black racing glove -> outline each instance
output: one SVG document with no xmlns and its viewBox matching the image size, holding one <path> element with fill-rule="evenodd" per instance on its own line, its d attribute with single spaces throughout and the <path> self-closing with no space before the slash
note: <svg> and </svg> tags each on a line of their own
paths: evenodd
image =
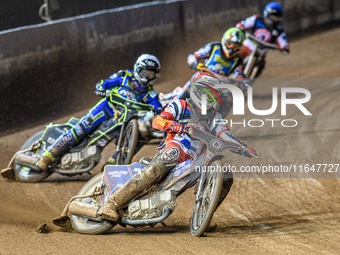
<svg viewBox="0 0 340 255">
<path fill-rule="evenodd" d="M 110 91 L 108 91 L 100 89 L 96 89 L 94 92 L 96 95 L 105 98 L 103 97 L 108 97 L 110 95 Z"/>
<path fill-rule="evenodd" d="M 284 49 L 280 49 L 280 52 L 284 55 L 289 55 L 290 51 L 289 48 L 282 48 Z"/>
</svg>

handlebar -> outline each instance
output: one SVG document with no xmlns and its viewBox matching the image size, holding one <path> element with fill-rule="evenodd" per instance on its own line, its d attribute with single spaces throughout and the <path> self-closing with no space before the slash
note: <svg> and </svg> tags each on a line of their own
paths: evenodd
<svg viewBox="0 0 340 255">
<path fill-rule="evenodd" d="M 218 78 L 221 81 L 219 82 L 227 83 L 231 85 L 234 85 L 236 86 L 242 81 L 234 78 L 232 78 L 213 72 L 205 67 L 203 66 L 198 65 L 196 68 L 197 71 L 207 72 Z"/>
<path fill-rule="evenodd" d="M 194 126 L 192 126 L 192 128 L 191 137 L 200 140 L 207 145 L 209 151 L 216 155 L 222 155 L 222 154 L 224 150 L 228 150 L 236 152 L 238 151 L 252 157 L 257 158 L 259 157 L 257 155 L 250 152 L 245 147 L 241 145 L 231 141 L 227 141 L 220 138 L 202 130 L 201 129 Z"/>
<path fill-rule="evenodd" d="M 248 151 L 247 151 L 245 147 L 239 147 L 239 151 L 241 151 L 241 152 L 246 154 L 255 158 L 258 158 L 258 155 L 257 154 L 253 154 Z"/>
<path fill-rule="evenodd" d="M 279 50 L 280 48 L 279 49 L 278 45 L 270 43 L 265 42 L 259 39 L 253 35 L 247 32 L 246 35 L 246 39 L 249 39 L 254 42 L 254 41 L 259 44 L 260 47 L 263 48 L 274 50 Z"/>
</svg>

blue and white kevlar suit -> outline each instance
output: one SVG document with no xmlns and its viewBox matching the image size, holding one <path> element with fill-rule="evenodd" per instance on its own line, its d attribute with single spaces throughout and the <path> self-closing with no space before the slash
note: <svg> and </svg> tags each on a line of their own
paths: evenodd
<svg viewBox="0 0 340 255">
<path fill-rule="evenodd" d="M 254 15 L 247 18 L 238 23 L 237 23 L 236 27 L 242 30 L 246 30 L 250 32 L 258 39 L 267 43 L 277 44 L 281 50 L 285 50 L 289 53 L 289 45 L 282 25 L 280 24 L 270 25 L 272 26 L 266 25 L 265 19 L 262 16 Z M 243 46 L 242 52 L 241 53 L 241 57 L 244 58 L 250 54 L 250 52 L 254 50 L 256 46 L 250 39 L 245 39 Z"/>
<path fill-rule="evenodd" d="M 42 156 L 48 156 L 53 162 L 56 157 L 61 156 L 74 145 L 99 127 L 99 125 L 106 121 L 111 120 L 116 121 L 122 116 L 121 108 L 113 103 L 109 98 L 103 98 L 84 116 L 69 130 L 64 134 L 58 138 Z M 96 91 L 100 90 L 103 91 L 111 90 L 111 93 L 119 94 L 121 97 L 138 102 L 153 105 L 155 110 L 162 108 L 158 100 L 158 94 L 151 86 L 144 88 L 138 84 L 137 80 L 133 77 L 133 71 L 129 70 L 122 70 L 109 77 L 109 79 L 100 81 L 96 86 Z M 139 149 L 141 148 L 142 144 L 139 144 Z M 113 159 L 116 157 L 113 154 Z"/>
</svg>

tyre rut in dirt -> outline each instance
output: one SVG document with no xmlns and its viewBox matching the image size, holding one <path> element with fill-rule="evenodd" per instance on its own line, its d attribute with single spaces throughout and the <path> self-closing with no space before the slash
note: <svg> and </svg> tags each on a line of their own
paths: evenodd
<svg viewBox="0 0 340 255">
<path fill-rule="evenodd" d="M 73 229 L 80 233 L 87 234 L 93 234 L 91 235 L 101 234 L 106 232 L 116 225 L 115 223 L 104 220 L 101 222 L 92 221 L 92 220 L 86 218 L 73 215 L 71 215 L 70 220 Z M 103 173 L 99 173 L 88 181 L 80 190 L 77 195 L 87 195 L 92 193 L 96 187 L 101 185 L 102 181 L 101 182 Z M 88 203 L 94 203 L 98 204 L 91 198 L 87 198 L 83 199 L 78 199 L 74 201 L 80 201 Z"/>
<path fill-rule="evenodd" d="M 199 201 L 195 201 L 193 212 L 190 223 L 190 227 L 192 235 L 198 237 L 203 236 L 204 232 L 208 227 L 216 209 L 218 203 L 222 188 L 223 182 L 223 177 L 224 175 L 222 171 L 214 171 L 214 173 L 207 173 L 206 179 L 204 184 L 203 193 L 203 198 Z M 222 160 L 215 160 L 210 166 L 215 166 L 220 165 L 222 170 Z M 215 169 L 219 169 L 216 166 Z"/>
<path fill-rule="evenodd" d="M 127 165 L 131 163 L 135 152 L 138 140 L 138 133 L 139 135 L 138 127 L 138 123 L 136 119 L 131 119 L 126 126 L 126 127 L 123 133 L 121 148 L 121 152 L 117 157 L 117 165 Z"/>
<path fill-rule="evenodd" d="M 47 178 L 51 173 L 46 171 L 39 171 L 33 170 L 28 167 L 24 167 L 17 164 L 14 164 L 14 168 L 15 174 L 16 179 L 22 182 L 39 182 Z M 28 149 L 35 143 L 39 141 L 39 140 L 42 136 L 44 132 L 44 130 L 38 132 L 29 138 L 23 145 L 20 149 L 20 151 L 23 150 Z M 24 154 L 31 155 L 32 155 L 32 152 L 27 152 Z"/>
</svg>

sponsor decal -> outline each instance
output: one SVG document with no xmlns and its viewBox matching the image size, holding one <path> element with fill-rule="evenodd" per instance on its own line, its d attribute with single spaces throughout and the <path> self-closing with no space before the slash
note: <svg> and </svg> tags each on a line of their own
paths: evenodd
<svg viewBox="0 0 340 255">
<path fill-rule="evenodd" d="M 105 116 L 104 112 L 102 111 L 100 112 L 92 118 L 93 122 L 104 116 Z"/>
<path fill-rule="evenodd" d="M 175 177 L 177 177 L 179 174 L 180 176 L 181 170 L 179 169 L 175 171 L 173 175 Z"/>
<path fill-rule="evenodd" d="M 107 140 L 104 138 L 100 139 L 96 142 L 102 147 L 103 147 L 107 144 Z"/>
<path fill-rule="evenodd" d="M 223 66 L 220 64 L 216 64 L 214 65 L 208 65 L 207 69 L 208 68 L 210 70 L 212 70 L 217 73 L 222 75 L 226 75 L 226 74 L 223 70 Z M 230 67 L 230 63 L 228 63 L 229 65 Z"/>
<path fill-rule="evenodd" d="M 168 163 L 176 161 L 179 157 L 179 149 L 175 147 L 174 148 L 170 148 L 164 151 L 162 154 L 161 158 L 163 162 Z"/>
<path fill-rule="evenodd" d="M 53 144 L 55 141 L 56 140 L 52 137 L 48 137 L 47 141 L 49 144 Z"/>
<path fill-rule="evenodd" d="M 65 132 L 64 130 L 57 127 L 55 130 L 62 134 L 66 133 Z M 66 131 L 67 131 L 67 130 L 66 129 Z"/>
<path fill-rule="evenodd" d="M 134 99 L 134 94 L 124 89 L 120 90 L 119 89 L 119 94 L 125 97 L 126 98 L 130 99 Z"/>
<path fill-rule="evenodd" d="M 210 141 L 210 145 L 214 148 L 219 149 L 221 149 L 223 144 L 222 143 L 219 139 L 213 139 Z"/>
<path fill-rule="evenodd" d="M 121 90 L 120 89 L 119 94 L 124 96 L 127 95 L 127 91 L 125 90 Z"/>
<path fill-rule="evenodd" d="M 121 177 L 122 175 L 126 176 L 124 175 L 128 175 L 128 171 L 121 170 L 119 171 L 115 171 L 108 173 L 108 176 L 111 177 Z"/>
<path fill-rule="evenodd" d="M 186 139 L 182 139 L 184 140 L 181 140 L 181 142 L 186 148 L 190 149 L 190 141 Z"/>
<path fill-rule="evenodd" d="M 72 135 L 71 133 L 67 135 L 60 140 L 55 146 L 52 150 L 52 152 L 56 152 L 57 151 L 63 146 L 69 142 L 71 139 L 72 141 Z"/>
<path fill-rule="evenodd" d="M 157 96 L 157 91 L 156 93 L 153 89 L 150 93 L 151 98 L 153 98 Z"/>
<path fill-rule="evenodd" d="M 271 32 L 266 29 L 262 28 L 255 30 L 254 36 L 262 41 L 267 42 L 269 42 L 271 37 Z"/>
<path fill-rule="evenodd" d="M 278 30 L 274 29 L 272 32 L 273 37 L 274 36 L 278 36 L 279 34 Z"/>
<path fill-rule="evenodd" d="M 83 134 L 83 131 L 80 125 L 79 124 L 75 126 L 74 125 L 75 134 L 76 132 L 77 136 L 79 136 Z"/>
<path fill-rule="evenodd" d="M 82 124 L 86 127 L 91 127 L 91 126 L 93 122 L 92 116 L 90 116 L 88 117 L 82 121 Z"/>
<path fill-rule="evenodd" d="M 156 67 L 156 63 L 154 61 L 150 60 L 147 62 L 147 66 L 148 65 L 152 67 Z"/>
</svg>

